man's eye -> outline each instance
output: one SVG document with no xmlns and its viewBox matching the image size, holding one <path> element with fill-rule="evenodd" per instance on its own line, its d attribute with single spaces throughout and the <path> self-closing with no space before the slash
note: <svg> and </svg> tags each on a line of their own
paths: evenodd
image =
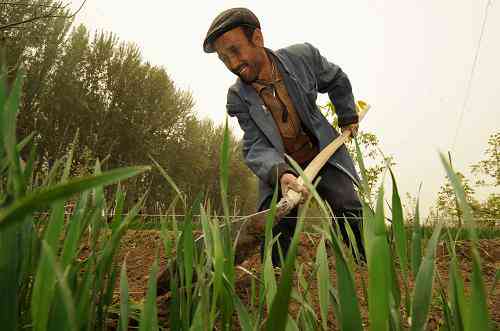
<svg viewBox="0 0 500 331">
<path fill-rule="evenodd" d="M 236 47 L 232 47 L 234 48 L 231 48 L 231 51 L 233 55 L 238 56 L 240 53 L 240 49 Z"/>
</svg>

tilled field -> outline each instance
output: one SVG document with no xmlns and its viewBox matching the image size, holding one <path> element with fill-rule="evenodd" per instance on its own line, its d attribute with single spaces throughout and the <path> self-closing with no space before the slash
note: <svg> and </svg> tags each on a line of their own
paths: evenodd
<svg viewBox="0 0 500 331">
<path fill-rule="evenodd" d="M 157 251 L 160 256 L 160 267 L 165 266 L 166 260 L 162 253 L 160 236 L 158 231 L 143 231 L 129 231 L 123 240 L 117 263 L 121 264 L 125 256 L 127 257 L 127 271 L 130 295 L 134 300 L 141 301 L 145 294 L 150 267 Z M 479 240 L 479 250 L 482 258 L 483 274 L 488 295 L 488 304 L 491 317 L 497 326 L 500 326 L 500 292 L 497 285 L 496 291 L 491 291 L 495 276 L 496 269 L 500 268 L 500 238 Z M 304 264 L 304 268 L 306 279 L 310 276 L 309 293 L 313 299 L 316 312 L 319 314 L 319 308 L 315 274 L 312 274 L 318 240 L 316 236 L 303 234 L 298 257 L 299 264 Z M 460 259 L 460 264 L 467 294 L 470 289 L 470 279 L 471 265 L 469 245 L 467 242 L 460 242 L 457 246 L 457 254 Z M 355 278 L 361 309 L 364 327 L 368 327 L 368 319 L 367 302 L 364 298 L 363 291 L 363 282 L 367 282 L 367 271 L 366 266 L 360 266 L 355 273 Z M 249 297 L 252 277 L 241 269 L 237 269 L 236 291 L 244 303 L 249 304 Z M 435 285 L 437 280 L 446 285 L 448 281 L 448 257 L 446 249 L 440 242 L 437 252 L 437 270 L 439 277 L 435 279 Z M 428 324 L 428 330 L 437 329 L 442 322 L 442 314 L 438 298 L 435 290 L 432 310 Z M 251 257 L 240 266 L 256 275 L 260 274 L 261 264 L 258 251 L 257 248 Z M 168 317 L 168 294 L 157 299 L 160 321 L 166 321 Z M 330 308 L 329 321 L 329 329 L 336 329 L 335 317 Z M 292 300 L 290 306 L 290 311 L 293 316 L 300 308 L 298 303 Z M 329 257 L 332 282 L 334 285 L 336 276 L 333 266 L 333 257 Z M 115 299 L 118 300 L 118 292 Z"/>
</svg>

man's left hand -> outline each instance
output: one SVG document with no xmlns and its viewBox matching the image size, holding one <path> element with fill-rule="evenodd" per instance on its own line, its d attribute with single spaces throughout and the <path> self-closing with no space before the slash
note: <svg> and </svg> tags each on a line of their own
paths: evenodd
<svg viewBox="0 0 500 331">
<path fill-rule="evenodd" d="M 347 130 L 349 130 L 351 132 L 350 136 L 351 138 L 356 136 L 358 131 L 359 125 L 359 123 L 355 123 L 342 127 L 341 128 L 342 133 L 343 133 Z"/>
</svg>

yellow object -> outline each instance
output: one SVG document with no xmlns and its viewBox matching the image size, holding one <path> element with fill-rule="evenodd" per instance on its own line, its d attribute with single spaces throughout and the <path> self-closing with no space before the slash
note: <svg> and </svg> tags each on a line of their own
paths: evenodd
<svg viewBox="0 0 500 331">
<path fill-rule="evenodd" d="M 360 112 L 362 110 L 366 110 L 370 108 L 370 105 L 366 102 L 362 100 L 358 100 L 357 102 L 356 100 L 356 108 L 357 112 Z"/>
</svg>

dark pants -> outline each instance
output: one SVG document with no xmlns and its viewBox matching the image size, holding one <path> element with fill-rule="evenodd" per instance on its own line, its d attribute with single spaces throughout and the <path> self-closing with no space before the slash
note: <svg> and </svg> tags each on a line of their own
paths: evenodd
<svg viewBox="0 0 500 331">
<path fill-rule="evenodd" d="M 334 219 L 337 223 L 343 240 L 350 248 L 350 243 L 345 223 L 346 219 L 349 224 L 355 237 L 360 258 L 364 260 L 364 248 L 362 242 L 361 232 L 362 218 L 362 207 L 352 181 L 344 172 L 329 164 L 323 167 L 318 176 L 325 178 L 327 175 L 336 185 L 332 186 L 322 185 L 323 181 L 320 181 L 316 189 L 318 193 L 331 207 L 334 215 Z M 297 222 L 298 208 L 295 208 L 285 217 L 280 220 L 272 229 L 273 237 L 279 235 L 278 242 L 273 246 L 272 255 L 272 262 L 274 266 L 280 266 L 279 247 L 285 259 Z M 263 204 L 262 210 L 270 208 L 271 198 Z M 261 257 L 263 260 L 264 250 L 264 240 L 261 244 Z M 279 189 L 280 195 L 281 199 L 281 192 Z"/>
</svg>

